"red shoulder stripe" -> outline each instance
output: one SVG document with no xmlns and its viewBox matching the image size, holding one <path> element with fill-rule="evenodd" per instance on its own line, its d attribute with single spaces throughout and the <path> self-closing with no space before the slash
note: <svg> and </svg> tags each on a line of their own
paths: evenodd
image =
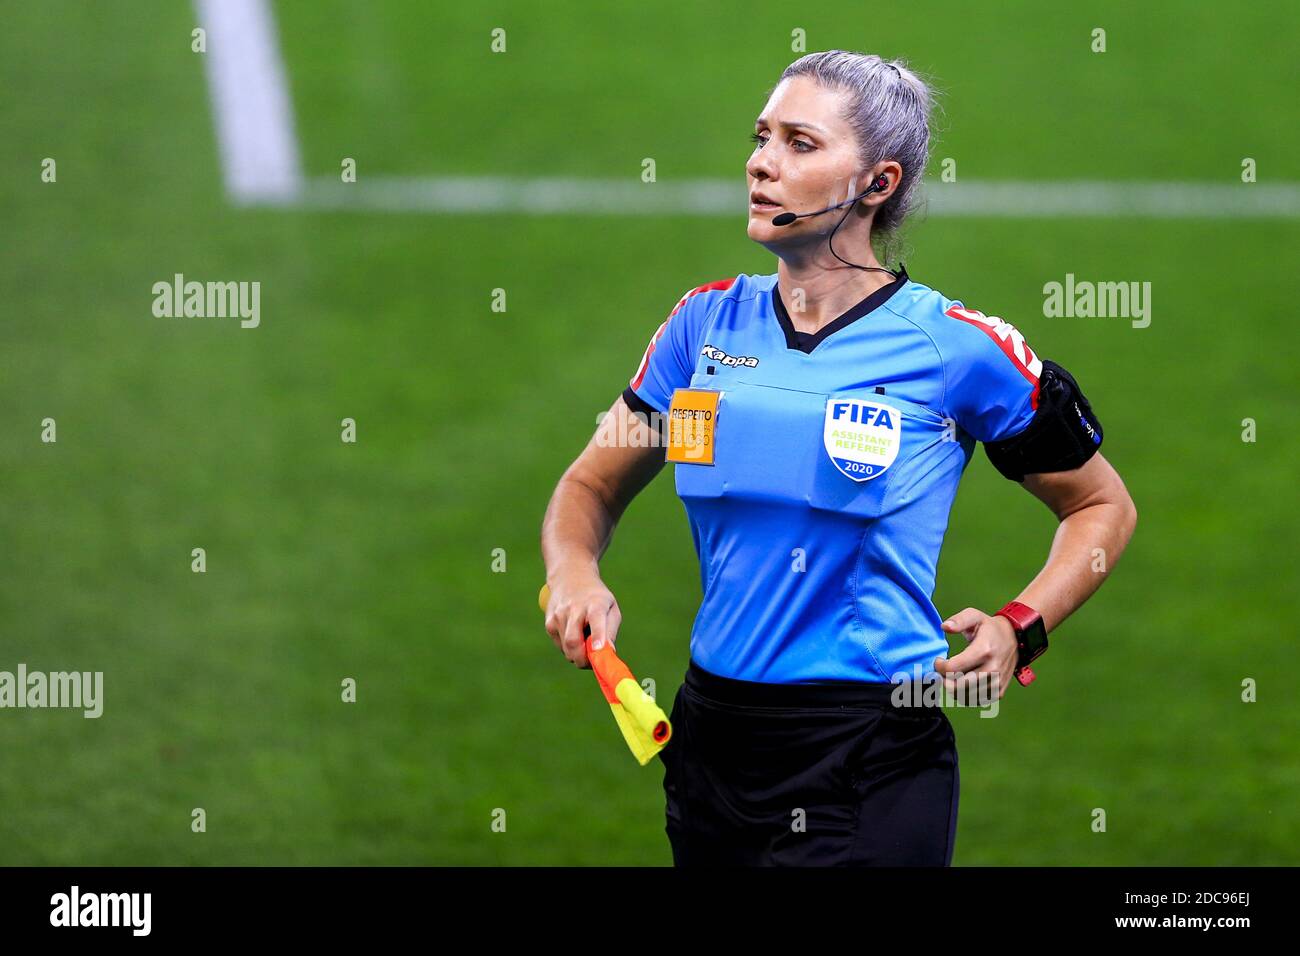
<svg viewBox="0 0 1300 956">
<path fill-rule="evenodd" d="M 996 316 L 987 316 L 979 311 L 953 305 L 944 313 L 948 316 L 963 321 L 981 330 L 994 341 L 1026 380 L 1032 385 L 1031 407 L 1036 409 L 1039 395 L 1039 377 L 1043 363 L 1026 342 L 1022 334 L 1011 324 Z"/>
<path fill-rule="evenodd" d="M 709 291 L 724 291 L 730 288 L 735 282 L 737 277 L 727 278 L 696 287 L 683 295 L 664 321 L 660 325 L 650 339 L 636 372 L 629 383 L 634 390 L 640 387 L 649 363 L 650 358 L 654 352 L 658 342 L 667 327 L 668 321 L 674 317 L 692 296 Z"/>
<path fill-rule="evenodd" d="M 730 288 L 736 282 L 736 277 L 720 280 L 697 287 L 689 291 L 682 297 L 669 315 L 669 318 L 676 314 L 685 303 L 693 296 L 706 291 L 724 291 Z"/>
</svg>

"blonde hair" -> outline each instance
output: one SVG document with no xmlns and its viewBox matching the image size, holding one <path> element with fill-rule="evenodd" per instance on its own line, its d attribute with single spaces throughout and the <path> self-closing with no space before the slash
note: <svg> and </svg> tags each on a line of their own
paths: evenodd
<svg viewBox="0 0 1300 956">
<path fill-rule="evenodd" d="M 928 161 L 935 94 L 928 83 L 909 69 L 903 60 L 886 61 L 877 55 L 833 50 L 807 54 L 789 65 L 779 79 L 809 75 L 825 87 L 848 93 L 844 116 L 856 133 L 861 163 L 868 170 L 883 159 L 897 161 L 903 169 L 900 183 L 888 200 L 875 210 L 872 232 L 885 246 L 892 243 L 899 227 L 918 201 L 918 188 Z"/>
</svg>

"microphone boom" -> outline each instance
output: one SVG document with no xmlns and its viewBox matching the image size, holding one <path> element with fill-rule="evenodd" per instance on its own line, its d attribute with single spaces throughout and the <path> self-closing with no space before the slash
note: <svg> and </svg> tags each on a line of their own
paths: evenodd
<svg viewBox="0 0 1300 956">
<path fill-rule="evenodd" d="M 857 196 L 839 203 L 811 213 L 797 214 L 790 212 L 785 212 L 773 217 L 772 222 L 773 226 L 785 226 L 794 222 L 798 219 L 825 214 L 855 202 L 871 193 L 884 190 L 888 187 L 888 180 L 882 174 L 865 190 Z"/>
</svg>

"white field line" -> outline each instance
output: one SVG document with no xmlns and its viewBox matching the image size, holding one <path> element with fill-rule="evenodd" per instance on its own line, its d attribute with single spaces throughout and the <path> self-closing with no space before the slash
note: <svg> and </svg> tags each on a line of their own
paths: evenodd
<svg viewBox="0 0 1300 956">
<path fill-rule="evenodd" d="M 748 209 L 742 177 L 642 183 L 639 179 L 615 179 L 428 176 L 407 178 L 360 175 L 354 184 L 330 177 L 303 179 L 291 101 L 268 0 L 195 0 L 198 23 L 208 32 L 205 60 L 226 191 L 235 204 L 386 213 L 465 214 L 740 216 Z M 1175 219 L 1251 219 L 1300 217 L 1300 183 L 1031 181 L 930 183 L 921 211 L 933 216 L 1015 218 L 1125 217 Z"/>
<path fill-rule="evenodd" d="M 533 214 L 742 216 L 748 212 L 744 180 L 705 179 L 643 183 L 638 180 L 562 178 L 472 177 L 359 177 L 354 184 L 327 177 L 310 179 L 296 204 L 307 208 L 372 212 L 462 214 L 501 213 Z M 1300 217 L 1300 183 L 1103 182 L 1099 181 L 968 181 L 928 185 L 920 212 L 931 216 L 1012 218 L 1127 217 L 1167 219 L 1243 219 Z"/>
<path fill-rule="evenodd" d="M 235 204 L 291 204 L 301 190 L 303 180 L 293 120 L 293 111 L 280 55 L 273 17 L 266 0 L 195 0 L 197 22 L 206 32 L 206 53 L 202 54 L 207 74 L 226 193 Z"/>
</svg>

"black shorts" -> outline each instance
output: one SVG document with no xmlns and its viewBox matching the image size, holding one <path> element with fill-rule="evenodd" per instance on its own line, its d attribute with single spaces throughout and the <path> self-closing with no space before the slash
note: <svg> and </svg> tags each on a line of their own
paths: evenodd
<svg viewBox="0 0 1300 956">
<path fill-rule="evenodd" d="M 883 866 L 949 866 L 952 860 L 959 794 L 958 764 L 954 731 L 942 707 L 895 707 L 889 699 L 895 685 L 852 682 L 777 684 L 736 680 L 707 672 L 691 661 L 672 708 L 673 737 L 660 754 L 665 767 L 666 827 L 676 865 Z"/>
</svg>

